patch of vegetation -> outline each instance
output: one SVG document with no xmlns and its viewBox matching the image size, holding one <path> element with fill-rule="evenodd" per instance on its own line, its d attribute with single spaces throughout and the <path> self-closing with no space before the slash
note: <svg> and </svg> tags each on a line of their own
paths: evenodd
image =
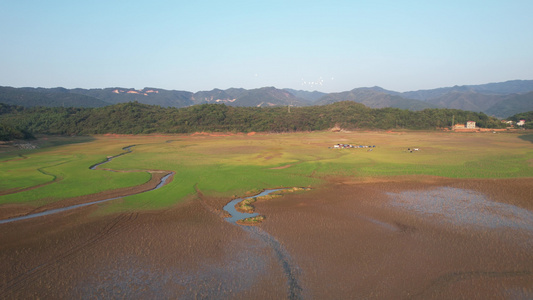
<svg viewBox="0 0 533 300">
<path fill-rule="evenodd" d="M 258 215 L 258 216 L 246 218 L 241 220 L 236 221 L 237 224 L 242 225 L 257 225 L 263 222 L 266 218 L 266 217 L 262 215 Z"/>
<path fill-rule="evenodd" d="M 525 124 L 521 127 L 527 129 L 533 129 L 533 111 L 529 111 L 527 112 L 519 113 L 509 117 L 509 120 L 516 122 L 520 121 L 521 120 L 525 120 Z"/>
<path fill-rule="evenodd" d="M 236 210 L 242 213 L 252 213 L 255 211 L 255 207 L 252 205 L 251 204 L 257 201 L 257 197 L 250 197 L 252 198 L 247 198 L 240 202 L 235 206 Z"/>
<path fill-rule="evenodd" d="M 21 129 L 8 125 L 0 123 L 0 141 L 10 141 L 19 139 L 23 140 L 34 139 L 35 137 L 30 133 L 23 129 Z"/>
<path fill-rule="evenodd" d="M 94 136 L 93 141 L 25 151 L 23 156 L 4 156 L 0 168 L 0 191 L 29 187 L 45 183 L 51 183 L 32 190 L 9 195 L 0 196 L 0 203 L 21 202 L 40 203 L 112 189 L 142 184 L 150 179 L 150 175 L 142 170 L 163 170 L 175 172 L 174 179 L 163 188 L 145 193 L 126 197 L 122 200 L 106 203 L 104 212 L 167 207 L 195 196 L 198 189 L 206 196 L 231 198 L 235 195 L 252 195 L 266 188 L 297 187 L 315 187 L 338 178 L 374 176 L 391 176 L 417 174 L 461 178 L 490 178 L 533 177 L 533 168 L 529 165 L 533 158 L 530 142 L 519 138 L 516 134 L 497 133 L 447 133 L 431 131 L 365 132 L 334 132 L 240 135 L 217 137 L 195 136 Z M 122 148 L 131 145 L 136 145 L 129 154 L 120 157 L 105 165 L 106 169 L 135 172 L 112 172 L 100 170 L 89 170 L 90 166 L 123 152 Z M 339 143 L 376 145 L 372 152 L 356 149 L 330 149 L 331 145 Z M 406 149 L 416 147 L 421 150 L 410 154 Z M 291 167 L 279 169 L 272 168 L 287 165 Z"/>
<path fill-rule="evenodd" d="M 89 147 L 85 144 L 73 144 L 56 147 L 26 151 L 24 156 L 17 159 L 10 159 L 2 162 L 0 166 L 0 190 L 18 190 L 40 185 L 41 187 L 17 193 L 0 196 L 0 203 L 45 203 L 67 198 L 91 194 L 113 189 L 139 185 L 150 180 L 151 175 L 144 172 L 123 173 L 89 169 L 90 165 L 107 160 L 107 154 L 117 154 L 123 151 L 119 149 L 114 149 L 112 140 L 105 143 L 98 143 L 96 148 Z"/>
<path fill-rule="evenodd" d="M 34 134 L 53 134 L 82 135 L 112 133 L 131 134 L 213 132 L 286 132 L 324 130 L 338 126 L 344 129 L 432 129 L 451 126 L 453 121 L 457 124 L 474 120 L 479 127 L 488 128 L 500 128 L 506 126 L 497 119 L 480 113 L 449 109 L 428 109 L 416 111 L 394 108 L 371 109 L 359 103 L 345 101 L 322 106 L 293 107 L 290 112 L 284 107 L 235 107 L 222 104 L 204 104 L 181 108 L 163 107 L 132 102 L 97 108 L 32 107 L 28 108 L 0 104 L 0 122 L 9 126 L 23 129 Z"/>
</svg>

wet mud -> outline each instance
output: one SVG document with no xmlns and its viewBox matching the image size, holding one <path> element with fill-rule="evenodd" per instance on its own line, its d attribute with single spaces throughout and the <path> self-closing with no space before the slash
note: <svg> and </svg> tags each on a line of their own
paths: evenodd
<svg viewBox="0 0 533 300">
<path fill-rule="evenodd" d="M 333 298 L 372 299 L 528 299 L 533 297 L 533 197 L 505 201 L 508 189 L 523 189 L 518 194 L 533 192 L 533 181 L 529 179 L 493 180 L 464 180 L 405 178 L 403 180 L 357 183 L 333 183 L 326 187 L 298 195 L 288 195 L 283 198 L 257 203 L 255 208 L 270 217 L 261 227 L 283 244 L 301 270 L 300 278 L 306 298 L 320 299 Z"/>
<path fill-rule="evenodd" d="M 94 214 L 98 206 L 88 206 L 43 217 L 0 225 L 0 294 L 2 299 L 115 298 L 142 299 L 150 298 L 207 299 L 342 299 L 533 299 L 533 249 L 531 224 L 533 179 L 487 180 L 454 180 L 448 179 L 407 177 L 402 179 L 357 182 L 339 178 L 313 190 L 255 202 L 256 211 L 268 217 L 258 226 L 244 228 L 227 222 L 222 209 L 229 199 L 203 197 L 201 193 L 174 207 L 156 211 L 128 211 L 106 216 Z"/>
<path fill-rule="evenodd" d="M 268 195 L 282 189 L 272 189 L 270 190 L 265 190 L 257 195 L 246 198 L 242 198 L 234 199 L 224 206 L 224 210 L 230 215 L 225 219 L 230 223 L 250 233 L 250 235 L 266 245 L 274 252 L 279 264 L 283 271 L 287 281 L 287 295 L 288 299 L 302 299 L 302 289 L 298 280 L 298 268 L 294 263 L 289 254 L 279 242 L 272 236 L 258 227 L 245 225 L 240 225 L 238 221 L 251 217 L 257 216 L 259 213 L 246 213 L 240 212 L 234 207 L 240 202 L 246 199 L 260 197 Z"/>
</svg>

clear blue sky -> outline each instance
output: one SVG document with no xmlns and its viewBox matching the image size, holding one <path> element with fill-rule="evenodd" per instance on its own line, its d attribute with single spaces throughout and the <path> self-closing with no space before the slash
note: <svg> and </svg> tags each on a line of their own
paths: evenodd
<svg viewBox="0 0 533 300">
<path fill-rule="evenodd" d="M 269 86 L 329 92 L 338 92 L 366 86 L 378 86 L 395 91 L 407 91 L 457 85 L 490 83 L 516 79 L 533 79 L 533 0 L 389 1 L 370 0 L 324 1 L 275 0 L 271 1 L 159 1 L 117 1 L 0 0 L 0 86 L 105 88 L 110 87 L 140 88 L 147 87 L 193 91 L 235 87 L 254 88 Z"/>
</svg>

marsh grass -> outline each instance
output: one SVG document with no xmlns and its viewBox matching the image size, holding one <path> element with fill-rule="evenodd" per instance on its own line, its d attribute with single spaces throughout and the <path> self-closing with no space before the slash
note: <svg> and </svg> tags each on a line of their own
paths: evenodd
<svg viewBox="0 0 533 300">
<path fill-rule="evenodd" d="M 430 175 L 457 178 L 486 178 L 533 177 L 533 169 L 530 163 L 533 159 L 533 149 L 531 143 L 514 134 L 466 134 L 431 132 L 407 132 L 367 132 L 337 133 L 324 132 L 283 134 L 269 134 L 249 136 L 240 135 L 221 137 L 189 136 L 130 136 L 112 137 L 96 136 L 89 142 L 53 147 L 23 154 L 26 158 L 22 159 L 16 154 L 10 154 L 15 159 L 0 162 L 0 190 L 28 187 L 47 182 L 53 183 L 25 192 L 0 196 L 0 203 L 46 201 L 117 188 L 141 184 L 149 180 L 149 174 L 144 172 L 122 173 L 88 169 L 92 165 L 123 152 L 122 148 L 134 144 L 133 152 L 122 156 L 105 165 L 107 169 L 130 171 L 157 170 L 175 171 L 173 181 L 161 189 L 129 197 L 107 204 L 103 211 L 118 211 L 122 209 L 151 208 L 165 207 L 193 197 L 198 189 L 207 196 L 228 197 L 251 195 L 267 188 L 299 187 L 311 187 L 319 185 L 329 178 L 340 177 L 388 176 L 407 175 Z M 333 145 L 338 143 L 377 145 L 371 152 L 361 149 L 329 149 Z M 420 148 L 418 152 L 410 153 L 405 150 L 415 147 Z M 290 167 L 274 169 L 286 165 Z"/>
<path fill-rule="evenodd" d="M 235 207 L 236 210 L 242 213 L 252 213 L 255 211 L 255 207 L 251 204 L 257 201 L 257 197 L 253 197 L 251 198 L 247 198 L 238 203 Z"/>
<path fill-rule="evenodd" d="M 258 216 L 246 218 L 241 220 L 237 220 L 236 223 L 240 225 L 257 225 L 263 222 L 266 218 L 266 217 L 262 215 L 258 215 Z"/>
</svg>

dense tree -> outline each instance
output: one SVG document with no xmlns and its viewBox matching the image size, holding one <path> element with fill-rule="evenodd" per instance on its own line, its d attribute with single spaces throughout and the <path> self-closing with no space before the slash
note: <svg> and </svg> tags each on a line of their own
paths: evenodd
<svg viewBox="0 0 533 300">
<path fill-rule="evenodd" d="M 0 141 L 9 141 L 19 139 L 30 139 L 34 138 L 34 136 L 28 132 L 5 124 L 0 123 Z"/>
<path fill-rule="evenodd" d="M 520 121 L 521 120 L 525 120 L 525 125 L 523 125 L 523 128 L 529 129 L 533 129 L 533 111 L 528 111 L 530 112 L 527 112 L 516 114 L 510 117 L 509 120 L 516 122 Z"/>
<path fill-rule="evenodd" d="M 288 107 L 235 107 L 222 104 L 202 104 L 179 109 L 131 102 L 98 108 L 72 108 L 56 107 L 52 108 L 38 107 L 26 108 L 0 104 L 0 121 L 5 128 L 20 128 L 35 134 L 92 134 L 115 133 L 129 134 L 166 133 L 187 133 L 199 131 L 240 132 L 258 131 L 279 132 L 323 130 L 337 126 L 347 129 L 391 129 L 395 128 L 416 129 L 432 129 L 452 126 L 452 119 L 456 124 L 474 120 L 480 127 L 491 128 L 502 127 L 501 121 L 485 114 L 452 109 L 427 109 L 420 111 L 413 111 L 395 108 L 371 109 L 360 103 L 345 101 L 323 106 L 293 107 L 289 111 Z"/>
</svg>

